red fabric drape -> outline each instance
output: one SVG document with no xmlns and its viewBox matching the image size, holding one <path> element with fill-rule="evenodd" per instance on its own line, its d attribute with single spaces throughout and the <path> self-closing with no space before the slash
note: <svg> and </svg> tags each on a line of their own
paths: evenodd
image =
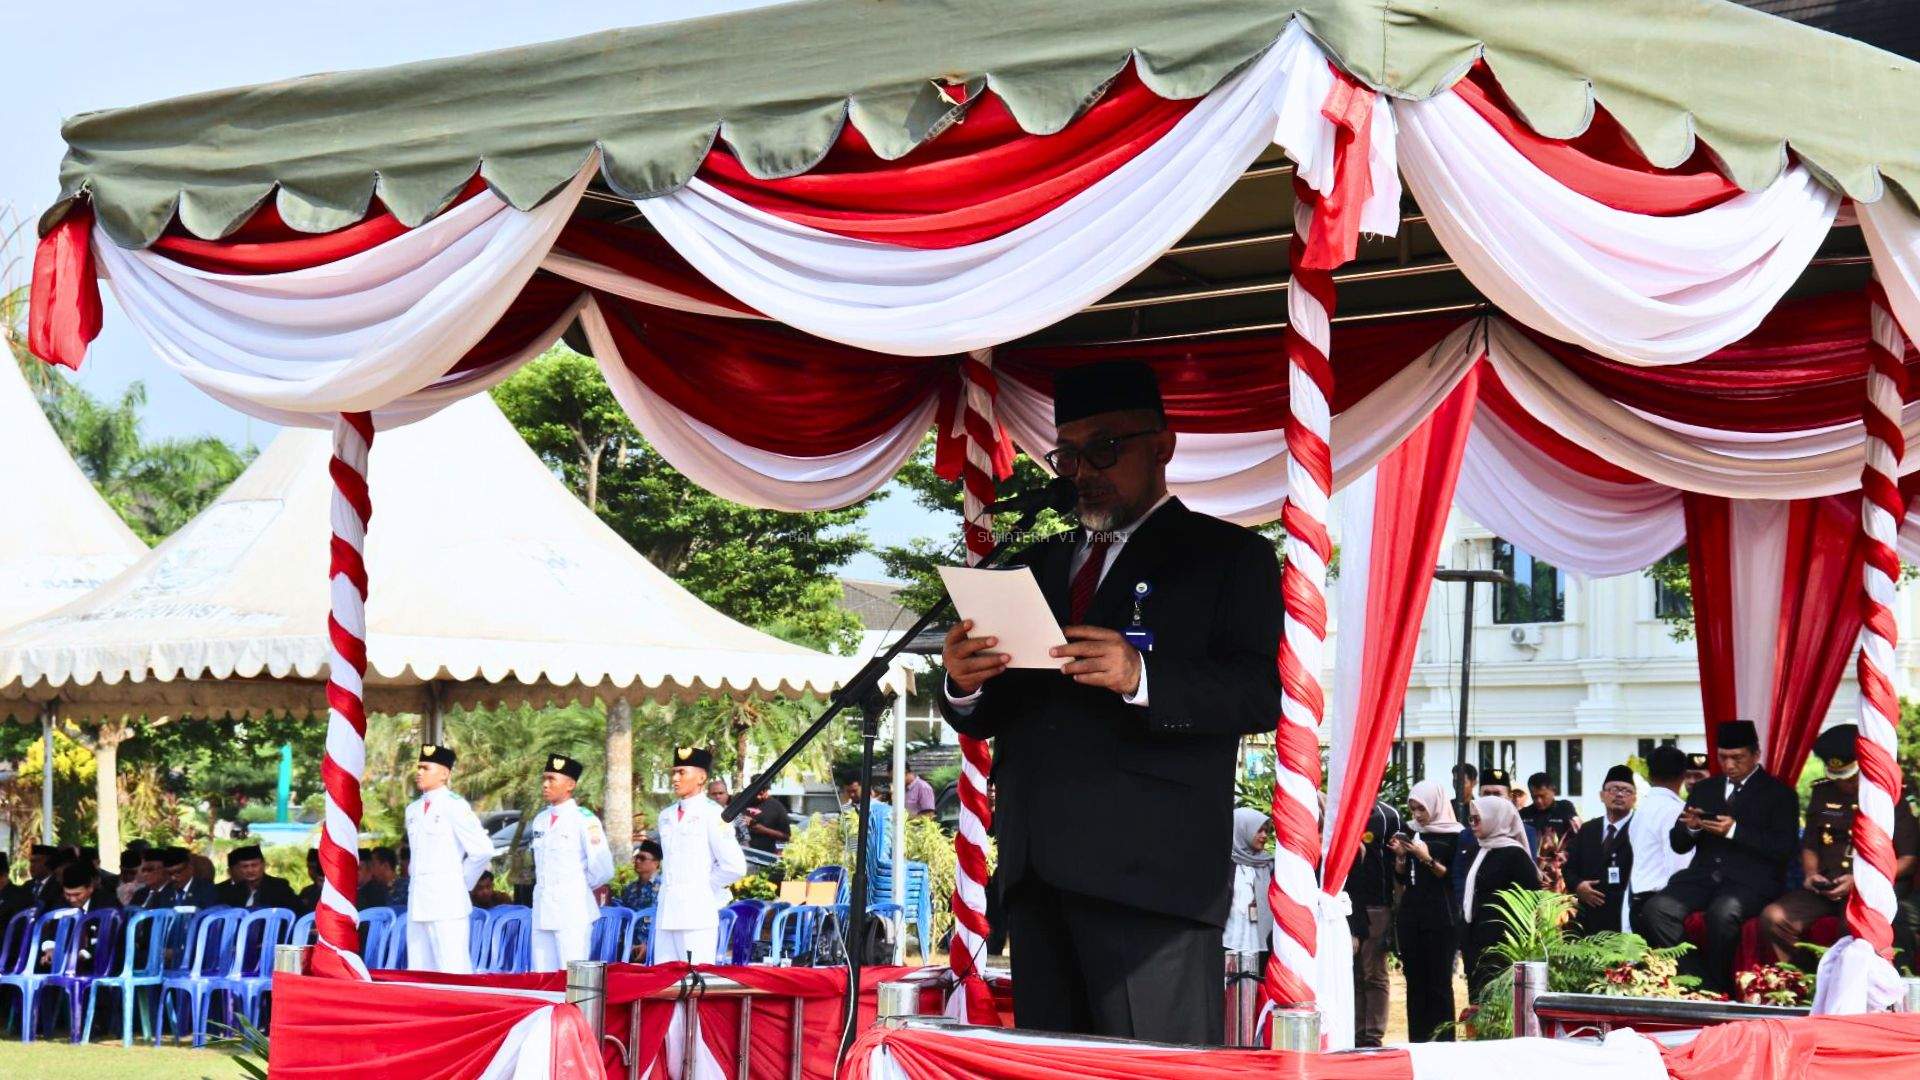
<svg viewBox="0 0 1920 1080">
<path fill-rule="evenodd" d="M 198 239 L 176 224 L 152 244 L 152 250 L 189 266 L 221 274 L 265 274 L 282 273 L 324 265 L 369 249 L 410 231 L 376 199 L 370 204 L 367 215 L 354 224 L 324 233 L 306 233 L 291 228 L 278 213 L 275 201 L 268 199 L 232 234 L 217 240 Z M 463 203 L 487 187 L 477 174 L 448 202 L 449 207 Z"/>
<path fill-rule="evenodd" d="M 709 281 L 695 269 L 659 233 L 619 226 L 612 223 L 577 217 L 567 222 L 553 249 L 579 257 L 705 303 L 751 315 L 758 313 Z"/>
<path fill-rule="evenodd" d="M 1857 496 L 1841 495 L 1795 502 L 1789 524 L 1786 564 L 1788 569 L 1776 646 L 1771 728 L 1763 759 L 1771 772 L 1790 785 L 1796 783 L 1857 646 L 1862 621 L 1859 604 L 1847 602 L 1859 588 L 1865 552 Z"/>
<path fill-rule="evenodd" d="M 1716 727 L 1723 721 L 1738 719 L 1734 659 L 1731 564 L 1731 510 L 1727 499 L 1687 492 L 1684 498 L 1691 597 L 1708 757 L 1711 764 L 1717 747 Z"/>
<path fill-rule="evenodd" d="M 1752 1021 L 1708 1027 L 1686 1045 L 1661 1050 L 1672 1080 L 1875 1080 L 1920 1075 L 1920 1014 L 1881 1013 L 1861 1016 L 1827 1016 L 1775 1021 Z"/>
<path fill-rule="evenodd" d="M 1129 62 L 1100 97 L 1067 127 L 1047 136 L 1023 132 L 998 94 L 984 93 L 951 126 L 895 162 L 881 159 L 852 124 L 845 126 L 829 155 L 804 174 L 779 180 L 754 180 L 727 149 L 716 147 L 704 162 L 699 177 L 741 201 L 791 222 L 850 237 L 913 248 L 950 248 L 995 237 L 1034 221 L 1126 163 L 1169 131 L 1199 100 L 1174 101 L 1158 97 L 1141 83 Z"/>
<path fill-rule="evenodd" d="M 1452 89 L 1526 158 L 1567 187 L 1614 208 L 1637 213 L 1666 216 L 1694 212 L 1738 196 L 1739 187 L 1721 175 L 1705 143 L 1698 144 L 1692 156 L 1676 168 L 1659 170 L 1646 160 L 1625 130 L 1603 107 L 1598 107 L 1586 131 L 1572 140 L 1552 140 L 1533 131 L 1521 117 L 1485 63 L 1481 61 Z"/>
<path fill-rule="evenodd" d="M 1323 864 L 1322 890 L 1331 895 L 1339 893 L 1350 870 L 1383 774 L 1405 694 L 1433 579 L 1433 572 L 1449 513 L 1474 410 L 1480 368 L 1476 366 L 1434 413 L 1376 467 L 1373 518 L 1367 565 L 1366 616 L 1362 625 L 1346 631 L 1365 633 L 1355 718 L 1348 739 L 1346 767 Z"/>
<path fill-rule="evenodd" d="M 93 215 L 89 205 L 77 204 L 37 244 L 32 272 L 28 332 L 28 349 L 42 360 L 79 370 L 90 342 L 99 335 L 102 324 L 102 309 L 91 242 Z"/>
<path fill-rule="evenodd" d="M 935 1030 L 870 1028 L 854 1047 L 846 1076 L 851 1080 L 871 1080 L 870 1061 L 876 1048 L 883 1046 L 908 1080 L 946 1080 L 963 1077 L 984 1080 L 1272 1080 L 1414 1080 L 1413 1064 L 1405 1051 L 1393 1050 L 1354 1054 L 1300 1054 L 1291 1052 L 1239 1050 L 1143 1051 L 1125 1046 L 1066 1046 L 969 1037 Z"/>
<path fill-rule="evenodd" d="M 1575 443 L 1528 412 L 1511 394 L 1491 368 L 1483 361 L 1480 366 L 1479 404 L 1536 450 L 1546 454 L 1561 465 L 1592 478 L 1622 484 L 1646 482 L 1639 475 L 1606 460 L 1585 447 Z"/>
</svg>

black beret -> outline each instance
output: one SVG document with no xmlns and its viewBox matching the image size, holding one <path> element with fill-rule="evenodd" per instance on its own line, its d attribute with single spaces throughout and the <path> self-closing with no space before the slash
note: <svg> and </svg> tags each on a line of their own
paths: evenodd
<svg viewBox="0 0 1920 1080">
<path fill-rule="evenodd" d="M 546 759 L 544 771 L 561 774 L 577 781 L 583 773 L 583 767 L 581 763 L 565 755 L 553 754 Z"/>
<path fill-rule="evenodd" d="M 1054 378 L 1054 420 L 1056 427 L 1092 416 L 1118 411 L 1149 410 L 1164 415 L 1164 406 L 1157 377 L 1150 366 L 1136 361 L 1106 361 L 1063 369 Z"/>
<path fill-rule="evenodd" d="M 1481 775 L 1480 782 L 1483 786 L 1500 786 L 1511 787 L 1509 776 L 1504 770 L 1495 768 L 1487 770 Z"/>
<path fill-rule="evenodd" d="M 261 848 L 257 845 L 247 845 L 233 849 L 227 856 L 227 864 L 230 868 L 239 862 L 249 860 L 263 860 L 264 858 Z"/>
<path fill-rule="evenodd" d="M 39 844 L 33 844 L 30 850 L 31 855 L 43 858 L 50 858 L 58 852 L 58 848 L 51 845 Z"/>
<path fill-rule="evenodd" d="M 1759 741 L 1757 728 L 1751 721 L 1741 720 L 1721 721 L 1716 730 L 1716 745 L 1722 749 L 1746 749 L 1759 750 Z"/>
<path fill-rule="evenodd" d="M 1647 759 L 1648 771 L 1651 777 L 1659 779 L 1674 779 L 1682 776 L 1687 770 L 1689 763 L 1688 755 L 1676 746 L 1670 745 L 1662 745 L 1655 748 Z"/>
<path fill-rule="evenodd" d="M 456 755 L 452 748 L 443 745 L 425 744 L 420 747 L 419 763 L 430 763 L 440 765 L 450 769 L 454 767 L 456 759 Z"/>
<path fill-rule="evenodd" d="M 1817 738 L 1813 746 L 1814 753 L 1824 762 L 1842 765 L 1853 764 L 1857 759 L 1858 725 L 1849 723 L 1835 726 L 1824 731 Z"/>
<path fill-rule="evenodd" d="M 1602 786 L 1618 782 L 1625 783 L 1631 786 L 1635 784 L 1636 776 L 1632 769 L 1623 763 L 1611 767 L 1606 774 Z"/>
<path fill-rule="evenodd" d="M 637 852 L 649 854 L 657 860 L 663 859 L 663 852 L 660 844 L 656 840 L 648 839 L 640 842 L 636 847 Z"/>
<path fill-rule="evenodd" d="M 713 754 L 709 749 L 698 747 L 678 747 L 675 752 L 671 765 L 673 767 L 683 766 L 697 768 L 712 773 Z"/>
</svg>

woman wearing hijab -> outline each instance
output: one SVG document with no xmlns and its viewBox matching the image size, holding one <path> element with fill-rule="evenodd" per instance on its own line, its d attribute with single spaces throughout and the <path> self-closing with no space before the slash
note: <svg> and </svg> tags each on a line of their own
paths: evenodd
<svg viewBox="0 0 1920 1080">
<path fill-rule="evenodd" d="M 1234 871 L 1232 900 L 1224 933 L 1224 946 L 1227 952 L 1260 954 L 1263 968 L 1271 931 L 1271 914 L 1266 898 L 1273 871 L 1273 856 L 1268 849 L 1271 835 L 1271 820 L 1258 810 L 1241 807 L 1234 810 L 1232 845 L 1232 860 Z"/>
<path fill-rule="evenodd" d="M 1437 780 L 1424 780 L 1413 787 L 1409 800 L 1411 830 L 1388 838 L 1387 847 L 1395 856 L 1395 876 L 1404 884 L 1396 924 L 1406 988 L 1409 1040 L 1419 1042 L 1436 1039 L 1435 1030 L 1455 1019 L 1452 983 L 1455 944 L 1448 870 L 1463 830 L 1444 788 Z M 1451 1040 L 1450 1033 L 1437 1038 Z"/>
<path fill-rule="evenodd" d="M 1484 983 L 1498 973 L 1483 961 L 1484 952 L 1503 938 L 1507 929 L 1498 916 L 1495 902 L 1499 892 L 1516 887 L 1532 890 L 1541 887 L 1537 867 L 1528 849 L 1525 831 L 1516 809 L 1508 799 L 1487 795 L 1474 800 L 1472 827 L 1480 847 L 1466 875 L 1462 910 L 1467 924 L 1466 960 L 1470 995 L 1476 996 Z"/>
</svg>

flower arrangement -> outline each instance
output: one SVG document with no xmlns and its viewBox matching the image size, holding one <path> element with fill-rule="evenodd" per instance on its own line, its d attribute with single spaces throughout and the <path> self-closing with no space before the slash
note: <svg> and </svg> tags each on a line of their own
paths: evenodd
<svg viewBox="0 0 1920 1080">
<path fill-rule="evenodd" d="M 1765 964 L 1735 975 L 1737 1000 L 1745 1004 L 1790 1006 L 1811 1004 L 1815 980 L 1806 972 L 1790 964 Z"/>
</svg>

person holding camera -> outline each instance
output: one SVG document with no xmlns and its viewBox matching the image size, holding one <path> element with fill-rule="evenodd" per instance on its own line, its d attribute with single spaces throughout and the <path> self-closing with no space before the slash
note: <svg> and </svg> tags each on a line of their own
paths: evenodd
<svg viewBox="0 0 1920 1080">
<path fill-rule="evenodd" d="M 1843 917 L 1845 902 L 1853 890 L 1852 824 L 1858 807 L 1859 773 L 1856 750 L 1857 725 L 1844 723 L 1820 734 L 1812 749 L 1826 767 L 1827 777 L 1812 784 L 1799 852 L 1805 884 L 1782 895 L 1761 912 L 1761 924 L 1777 961 L 1804 967 L 1812 965 L 1813 955 L 1799 953 L 1797 947 L 1815 921 L 1823 916 Z M 1920 849 L 1920 827 L 1904 798 L 1896 798 L 1893 843 L 1898 865 L 1895 881 L 1904 881 L 1911 875 Z"/>
<path fill-rule="evenodd" d="M 1395 876 L 1405 885 L 1395 922 L 1406 986 L 1407 1029 L 1410 1041 L 1423 1042 L 1435 1039 L 1435 1030 L 1455 1019 L 1452 979 L 1456 944 L 1449 873 L 1455 850 L 1461 841 L 1463 827 L 1443 786 L 1436 780 L 1424 780 L 1414 785 L 1409 797 L 1410 825 L 1390 834 L 1385 844 L 1395 860 Z"/>
</svg>

